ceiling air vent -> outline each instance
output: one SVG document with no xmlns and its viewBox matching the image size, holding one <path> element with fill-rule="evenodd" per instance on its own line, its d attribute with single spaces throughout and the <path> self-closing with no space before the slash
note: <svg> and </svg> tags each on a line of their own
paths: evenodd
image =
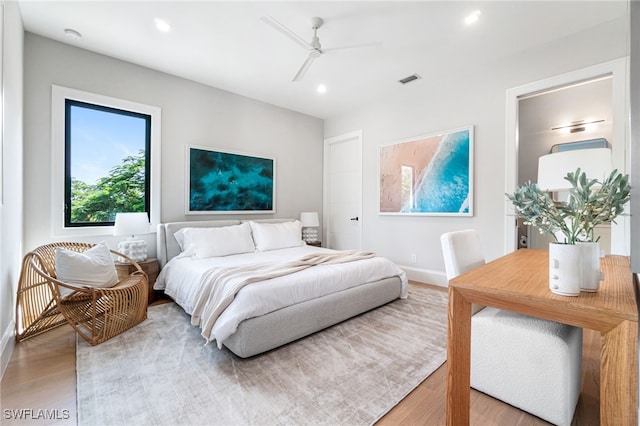
<svg viewBox="0 0 640 426">
<path fill-rule="evenodd" d="M 417 74 L 413 74 L 411 75 L 406 77 L 399 80 L 397 81 L 400 83 L 404 85 L 411 82 L 422 78 Z"/>
</svg>

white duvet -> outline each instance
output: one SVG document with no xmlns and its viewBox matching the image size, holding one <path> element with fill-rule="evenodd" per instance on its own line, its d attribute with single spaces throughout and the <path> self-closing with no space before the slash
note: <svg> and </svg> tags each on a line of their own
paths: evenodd
<svg viewBox="0 0 640 426">
<path fill-rule="evenodd" d="M 243 320 L 263 315 L 293 304 L 299 303 L 363 284 L 398 275 L 402 283 L 401 298 L 407 298 L 407 281 L 406 274 L 388 259 L 377 257 L 372 258 L 345 263 L 315 266 L 292 274 L 250 284 L 240 290 L 233 301 L 219 316 L 208 334 L 202 334 L 207 341 L 216 340 L 219 347 L 225 339 L 232 335 Z M 193 315 L 197 300 L 198 290 L 204 286 L 206 278 L 216 269 L 269 262 L 282 263 L 293 261 L 314 252 L 331 253 L 333 250 L 309 246 L 291 248 L 202 259 L 178 256 L 169 261 L 161 271 L 154 286 L 155 289 L 162 290 L 179 304 L 188 314 Z"/>
</svg>

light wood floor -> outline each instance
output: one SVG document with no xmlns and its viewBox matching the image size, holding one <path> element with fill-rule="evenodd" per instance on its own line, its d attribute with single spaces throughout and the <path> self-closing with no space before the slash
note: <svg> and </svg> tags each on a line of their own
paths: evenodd
<svg viewBox="0 0 640 426">
<path fill-rule="evenodd" d="M 49 425 L 76 425 L 75 335 L 70 327 L 64 326 L 16 344 L 9 364 L 0 384 L 0 425 Z M 403 425 L 445 425 L 446 362 L 384 417 L 378 422 L 380 426 Z M 583 355 L 583 382 L 581 394 L 572 425 L 599 425 L 599 368 L 600 334 L 585 329 Z M 471 400 L 471 424 L 486 426 L 497 425 L 548 425 L 544 421 L 472 389 Z M 49 421 L 41 419 L 14 421 L 12 413 L 19 409 L 31 409 L 35 418 L 39 410 L 50 410 L 58 419 Z"/>
</svg>

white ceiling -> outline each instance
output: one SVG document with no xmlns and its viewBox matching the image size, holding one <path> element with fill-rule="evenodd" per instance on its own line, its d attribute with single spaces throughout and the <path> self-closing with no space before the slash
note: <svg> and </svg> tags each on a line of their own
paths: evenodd
<svg viewBox="0 0 640 426">
<path fill-rule="evenodd" d="M 441 78 L 488 67 L 502 58 L 609 21 L 626 19 L 628 5 L 627 1 L 436 1 L 406 2 L 242 1 L 229 2 L 209 1 L 43 1 L 19 0 L 25 29 L 39 35 L 317 117 L 328 118 L 371 101 Z M 375 42 L 383 42 L 379 47 L 355 49 L 323 55 L 315 61 L 301 82 L 290 81 L 308 54 L 301 47 L 263 22 L 263 16 L 272 16 L 306 40 L 312 39 L 311 17 L 317 16 L 326 20 L 318 35 L 324 48 Z M 481 10 L 480 20 L 473 26 L 464 25 L 464 17 L 475 10 Z M 155 29 L 154 18 L 163 19 L 173 27 L 167 34 Z M 396 81 L 415 72 L 423 78 L 404 87 Z M 81 40 L 71 40 L 63 34 L 66 27 L 82 33 Z M 320 95 L 315 90 L 320 83 L 326 85 L 327 93 Z"/>
</svg>

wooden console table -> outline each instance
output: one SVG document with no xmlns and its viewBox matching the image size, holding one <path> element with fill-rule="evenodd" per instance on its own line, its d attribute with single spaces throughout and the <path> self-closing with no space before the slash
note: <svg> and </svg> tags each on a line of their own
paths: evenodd
<svg viewBox="0 0 640 426">
<path fill-rule="evenodd" d="M 601 335 L 600 378 L 600 425 L 638 425 L 638 312 L 629 259 L 623 256 L 606 256 L 600 263 L 605 276 L 597 293 L 582 293 L 574 298 L 553 294 L 548 287 L 548 252 L 543 250 L 522 249 L 509 254 L 451 280 L 449 284 L 448 318 L 447 397 L 447 425 L 458 426 L 469 425 L 471 308 L 472 303 L 489 306 L 599 331 Z"/>
</svg>

